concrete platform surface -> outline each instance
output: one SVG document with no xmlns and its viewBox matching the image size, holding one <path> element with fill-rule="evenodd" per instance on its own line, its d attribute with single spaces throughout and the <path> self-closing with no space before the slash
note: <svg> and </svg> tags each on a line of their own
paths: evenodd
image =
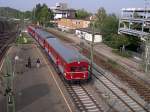
<svg viewBox="0 0 150 112">
<path fill-rule="evenodd" d="M 12 61 L 12 67 L 15 72 L 14 71 L 15 76 L 14 81 L 14 92 L 15 96 L 16 112 L 69 112 L 68 104 L 66 103 L 62 94 L 58 88 L 52 76 L 52 71 L 51 73 L 49 69 L 51 65 L 45 62 L 39 49 L 35 44 L 23 44 L 25 45 L 13 46 L 9 49 L 8 55 Z M 3 87 L 1 88 L 0 89 L 0 112 L 6 112 L 6 100 L 4 95 L 4 82 L 2 81 L 3 83 L 0 87 Z M 32 67 L 30 68 L 26 67 L 27 61 L 27 60 L 29 56 L 31 57 Z M 2 80 L 3 80 L 5 80 L 2 78 L 6 71 L 5 62 L 0 75 L 0 76 Z M 41 64 L 40 68 L 36 68 L 36 62 L 37 58 L 40 58 Z M 14 60 L 15 56 L 19 56 L 19 60 L 15 62 Z"/>
</svg>

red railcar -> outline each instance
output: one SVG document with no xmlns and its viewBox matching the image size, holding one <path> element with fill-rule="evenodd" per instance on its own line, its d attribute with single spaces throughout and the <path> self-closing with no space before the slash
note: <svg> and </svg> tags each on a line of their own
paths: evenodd
<svg viewBox="0 0 150 112">
<path fill-rule="evenodd" d="M 35 27 L 31 26 L 29 26 L 27 30 L 29 34 L 33 37 L 35 37 Z"/>
<path fill-rule="evenodd" d="M 48 54 L 57 66 L 65 79 L 70 81 L 73 80 L 87 80 L 91 77 L 88 71 L 89 67 L 89 64 L 87 60 L 83 58 L 83 57 L 79 52 L 69 45 L 64 43 L 60 41 L 52 35 L 50 33 L 46 32 L 41 29 L 35 29 L 33 28 L 34 31 L 28 30 L 31 35 L 34 36 L 34 37 L 47 52 Z M 35 32 L 35 34 L 32 33 L 30 32 Z M 29 29 L 31 28 L 30 26 Z"/>
</svg>

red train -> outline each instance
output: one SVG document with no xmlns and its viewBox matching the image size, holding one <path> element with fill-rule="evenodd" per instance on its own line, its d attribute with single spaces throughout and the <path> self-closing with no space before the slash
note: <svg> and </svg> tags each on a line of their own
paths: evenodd
<svg viewBox="0 0 150 112">
<path fill-rule="evenodd" d="M 62 73 L 64 78 L 69 81 L 76 80 L 87 80 L 91 78 L 90 74 L 88 70 L 89 70 L 89 65 L 88 61 L 84 59 L 82 55 L 77 51 L 72 48 L 71 46 L 67 45 L 62 42 L 59 41 L 59 40 L 49 33 L 39 28 L 36 28 L 32 26 L 29 26 L 28 29 L 28 33 L 37 40 L 40 45 L 46 50 L 48 54 L 54 62 L 59 69 L 61 73 Z"/>
</svg>

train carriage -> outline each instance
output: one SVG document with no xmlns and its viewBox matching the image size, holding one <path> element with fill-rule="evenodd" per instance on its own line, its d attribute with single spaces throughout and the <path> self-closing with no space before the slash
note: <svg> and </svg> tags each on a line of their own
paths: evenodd
<svg viewBox="0 0 150 112">
<path fill-rule="evenodd" d="M 35 27 L 31 26 L 29 26 L 27 31 L 28 31 L 29 34 L 33 37 L 35 37 Z"/>
<path fill-rule="evenodd" d="M 87 80 L 91 77 L 88 71 L 89 65 L 88 61 L 83 58 L 79 52 L 71 47 L 71 46 L 60 41 L 52 35 L 49 33 L 41 29 L 37 28 L 36 29 L 29 27 L 29 32 L 39 43 L 47 52 L 48 54 L 57 66 L 60 71 L 63 75 L 64 78 L 69 81 L 76 80 Z M 31 31 L 30 28 L 33 30 L 35 31 Z M 35 32 L 34 34 L 31 32 Z"/>
<path fill-rule="evenodd" d="M 48 38 L 54 38 L 50 35 L 51 34 L 47 32 L 42 29 L 38 29 L 40 28 L 36 29 L 36 33 L 35 36 L 41 46 L 44 47 L 45 43 L 45 40 Z"/>
<path fill-rule="evenodd" d="M 88 62 L 80 55 L 80 53 L 68 45 L 66 45 L 58 40 L 57 38 L 48 38 L 46 41 L 47 44 L 48 42 L 48 47 L 44 49 L 48 49 L 50 57 L 52 57 L 53 61 L 56 63 L 59 68 L 61 72 L 64 76 L 66 80 L 84 80 L 89 78 L 88 68 L 89 66 Z"/>
</svg>

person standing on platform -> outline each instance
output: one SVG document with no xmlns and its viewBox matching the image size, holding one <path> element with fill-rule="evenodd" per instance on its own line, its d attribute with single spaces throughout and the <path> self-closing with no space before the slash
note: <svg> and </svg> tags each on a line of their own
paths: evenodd
<svg viewBox="0 0 150 112">
<path fill-rule="evenodd" d="M 31 58 L 29 56 L 28 61 L 28 67 L 31 68 Z"/>
<path fill-rule="evenodd" d="M 38 58 L 36 62 L 36 65 L 38 69 L 40 66 L 40 59 Z"/>
</svg>

